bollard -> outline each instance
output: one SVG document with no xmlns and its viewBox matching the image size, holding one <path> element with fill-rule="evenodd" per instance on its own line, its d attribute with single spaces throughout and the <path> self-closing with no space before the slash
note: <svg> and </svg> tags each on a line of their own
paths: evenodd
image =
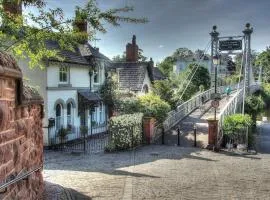
<svg viewBox="0 0 270 200">
<path fill-rule="evenodd" d="M 162 145 L 164 145 L 165 141 L 164 143 L 165 138 L 164 127 L 162 127 Z"/>
<path fill-rule="evenodd" d="M 180 146 L 180 128 L 179 126 L 177 132 L 178 130 L 178 144 L 176 145 Z"/>
<path fill-rule="evenodd" d="M 197 127 L 195 122 L 194 127 L 194 147 L 197 147 L 196 135 L 197 133 L 196 134 L 197 130 Z"/>
</svg>

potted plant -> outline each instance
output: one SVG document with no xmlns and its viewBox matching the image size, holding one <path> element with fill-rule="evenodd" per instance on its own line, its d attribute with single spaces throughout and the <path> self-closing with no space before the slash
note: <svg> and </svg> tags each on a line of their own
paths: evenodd
<svg viewBox="0 0 270 200">
<path fill-rule="evenodd" d="M 96 126 L 97 126 L 97 122 L 96 121 L 92 121 L 91 124 L 93 128 Z"/>
<path fill-rule="evenodd" d="M 86 136 L 87 136 L 88 132 L 88 127 L 86 126 L 80 126 L 80 132 L 83 137 Z"/>
<path fill-rule="evenodd" d="M 68 133 L 68 129 L 61 127 L 63 128 L 59 129 L 58 133 L 58 137 L 60 138 L 61 143 L 66 141 L 67 140 L 67 136 L 69 132 Z"/>
</svg>

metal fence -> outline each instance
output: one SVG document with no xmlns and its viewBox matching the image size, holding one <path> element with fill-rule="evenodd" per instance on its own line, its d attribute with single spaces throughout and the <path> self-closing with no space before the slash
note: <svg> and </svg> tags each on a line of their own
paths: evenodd
<svg viewBox="0 0 270 200">
<path fill-rule="evenodd" d="M 108 142 L 108 130 L 107 123 L 103 123 L 105 124 L 98 124 L 89 128 L 81 127 L 70 127 L 69 129 L 65 129 L 66 133 L 60 133 L 61 129 L 56 129 L 58 128 L 54 127 L 49 128 L 49 143 L 48 148 L 53 150 L 72 151 L 76 151 L 92 153 L 101 152 L 105 150 L 103 149 L 107 146 Z"/>
</svg>

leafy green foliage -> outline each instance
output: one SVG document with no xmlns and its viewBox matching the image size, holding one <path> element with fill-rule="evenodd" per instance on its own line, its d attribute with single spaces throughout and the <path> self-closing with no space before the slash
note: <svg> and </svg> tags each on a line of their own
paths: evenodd
<svg viewBox="0 0 270 200">
<path fill-rule="evenodd" d="M 174 91 L 172 86 L 172 82 L 169 80 L 159 80 L 154 82 L 153 89 L 154 94 L 158 95 L 164 101 L 168 102 L 170 104 L 171 108 L 175 109 L 176 107 L 176 100 L 175 102 L 173 98 L 174 96 Z"/>
<path fill-rule="evenodd" d="M 169 56 L 170 57 L 166 57 L 162 62 L 157 64 L 157 65 L 159 69 L 165 76 L 170 77 L 168 76 L 172 73 L 173 69 L 174 64 L 175 66 L 176 60 L 174 58 Z"/>
<path fill-rule="evenodd" d="M 116 117 L 112 117 L 109 122 L 110 137 L 109 144 L 106 148 L 105 152 L 106 151 L 126 150 L 137 146 L 141 144 L 142 142 L 142 122 L 143 114 L 141 113 L 134 113 L 136 114 L 131 114 L 121 115 Z"/>
<path fill-rule="evenodd" d="M 115 77 L 107 77 L 105 80 L 104 84 L 101 87 L 99 91 L 104 103 L 108 106 L 109 112 L 109 117 L 111 117 L 114 109 L 115 109 L 116 105 L 117 97 L 117 87 L 118 87 L 115 79 L 113 78 Z"/>
<path fill-rule="evenodd" d="M 261 113 L 265 107 L 265 104 L 261 95 L 257 96 L 253 95 L 246 97 L 245 102 L 245 113 L 250 114 L 254 123 L 255 126 L 256 124 L 256 119 L 257 115 Z"/>
<path fill-rule="evenodd" d="M 161 99 L 160 97 L 152 93 L 148 93 L 148 94 L 141 96 L 138 98 L 141 112 L 144 113 L 144 116 L 149 117 L 154 117 L 157 121 L 162 122 L 167 117 L 167 113 L 171 110 L 170 105 L 166 102 L 162 100 Z"/>
<path fill-rule="evenodd" d="M 264 82 L 266 82 L 270 83 L 270 48 L 268 47 L 267 46 L 266 50 L 261 53 L 257 56 L 256 62 L 256 66 L 262 66 L 263 71 L 263 75 L 262 77 Z"/>
<path fill-rule="evenodd" d="M 45 63 L 41 62 L 45 59 L 52 58 L 63 60 L 59 55 L 57 49 L 48 49 L 45 42 L 49 40 L 58 41 L 61 50 L 74 50 L 74 47 L 79 43 L 88 39 L 93 39 L 97 31 L 105 33 L 107 31 L 104 24 L 110 24 L 114 26 L 119 26 L 121 22 L 136 23 L 145 23 L 148 21 L 144 18 L 134 18 L 119 15 L 122 13 L 133 11 L 133 7 L 127 7 L 114 9 L 110 9 L 106 11 L 102 11 L 99 9 L 95 0 L 89 0 L 84 7 L 76 7 L 76 11 L 77 17 L 69 19 L 65 17 L 63 10 L 59 8 L 48 8 L 45 1 L 41 0 L 16 0 L 10 1 L 4 0 L 0 0 L 1 4 L 8 2 L 15 3 L 17 6 L 21 1 L 26 6 L 32 6 L 37 9 L 31 9 L 28 13 L 24 13 L 22 17 L 17 13 L 5 12 L 4 7 L 0 7 L 0 16 L 3 22 L 3 25 L 0 29 L 0 50 L 9 52 L 19 59 L 25 58 L 29 58 L 29 64 L 30 68 L 38 67 L 42 68 Z M 82 22 L 83 20 L 87 21 L 93 30 L 88 33 L 82 33 L 72 26 L 76 22 Z"/>
<path fill-rule="evenodd" d="M 170 105 L 166 102 L 162 100 L 159 96 L 152 93 L 147 94 L 139 97 L 123 98 L 122 99 L 118 101 L 118 110 L 120 114 L 131 114 L 135 112 L 139 112 L 144 114 L 145 117 L 152 117 L 156 119 L 157 121 L 161 122 L 166 118 L 167 114 L 170 110 Z"/>
<path fill-rule="evenodd" d="M 176 78 L 178 79 L 175 84 L 176 88 L 176 91 L 174 97 L 174 101 L 178 102 L 178 104 L 181 104 L 182 102 L 187 100 L 191 98 L 195 93 L 199 91 L 200 86 L 203 86 L 205 90 L 209 89 L 210 85 L 210 76 L 208 70 L 204 67 L 194 63 L 195 64 L 190 64 L 185 71 Z M 187 87 L 187 85 L 191 78 L 191 75 L 193 72 L 197 67 L 199 67 L 198 68 L 189 85 Z M 185 82 L 184 80 L 188 77 L 189 77 Z M 187 89 L 184 88 L 188 87 L 187 88 Z"/>
<path fill-rule="evenodd" d="M 251 118 L 249 115 L 245 114 L 246 115 L 239 114 L 236 114 L 232 115 L 225 117 L 223 125 L 224 134 L 231 136 L 234 136 L 235 134 L 242 133 L 242 130 L 244 130 L 248 127 L 251 127 L 252 123 L 253 123 Z"/>
</svg>

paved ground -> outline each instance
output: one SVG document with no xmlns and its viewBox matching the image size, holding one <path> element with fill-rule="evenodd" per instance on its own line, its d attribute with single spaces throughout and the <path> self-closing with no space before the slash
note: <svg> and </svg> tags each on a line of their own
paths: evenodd
<svg viewBox="0 0 270 200">
<path fill-rule="evenodd" d="M 178 135 L 177 128 L 180 127 L 180 146 L 185 147 L 192 147 L 194 144 L 194 123 L 196 123 L 197 129 L 197 146 L 202 147 L 206 147 L 208 143 L 208 126 L 207 119 L 209 118 L 213 118 L 214 116 L 214 108 L 211 107 L 211 101 L 207 101 L 204 106 L 204 110 L 200 109 L 201 108 L 196 109 L 188 116 L 183 120 L 173 129 L 166 133 L 165 138 L 165 144 L 168 145 L 178 145 Z M 219 115 L 221 110 L 236 93 L 232 93 L 229 98 L 225 97 L 223 97 L 220 101 L 220 105 L 218 109 L 217 110 L 217 118 L 219 118 Z"/>
<path fill-rule="evenodd" d="M 261 123 L 260 126 L 258 133 L 259 132 L 258 140 L 257 143 L 258 143 L 257 148 L 259 152 L 264 153 L 270 153 L 270 123 Z"/>
<path fill-rule="evenodd" d="M 60 184 L 60 188 L 48 187 L 51 195 L 48 199 L 152 199 L 222 199 L 226 200 L 237 199 L 270 199 L 270 154 L 246 155 L 231 155 L 227 153 L 216 153 L 195 148 L 188 148 L 169 146 L 150 146 L 142 147 L 134 151 L 109 154 L 99 154 L 75 155 L 57 152 L 45 152 L 44 179 L 50 184 Z M 63 190 L 63 188 L 72 188 L 73 190 L 68 189 L 66 193 L 59 195 L 59 190 Z M 53 197 L 53 193 L 58 193 L 58 197 Z"/>
</svg>

